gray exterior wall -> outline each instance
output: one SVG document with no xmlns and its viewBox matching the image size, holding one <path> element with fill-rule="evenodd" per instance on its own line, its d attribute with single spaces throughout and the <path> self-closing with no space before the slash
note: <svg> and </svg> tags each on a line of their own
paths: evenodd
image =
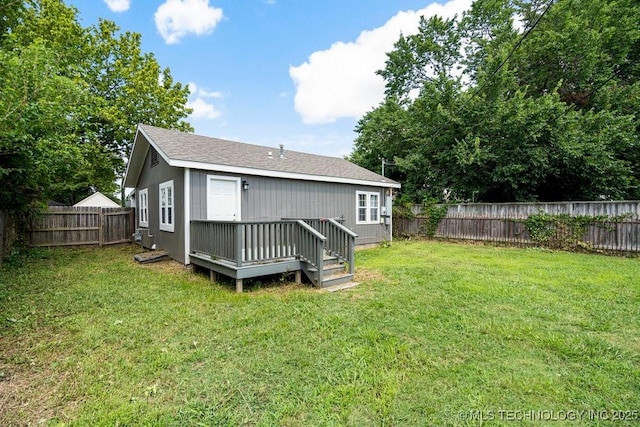
<svg viewBox="0 0 640 427">
<path fill-rule="evenodd" d="M 217 175 L 238 177 L 249 183 L 249 190 L 241 190 L 241 220 L 279 220 L 283 218 L 344 218 L 343 224 L 357 234 L 356 244 L 368 244 L 390 240 L 391 227 L 384 224 L 356 224 L 357 206 L 356 191 L 378 192 L 380 196 L 380 204 L 384 204 L 385 188 L 335 183 L 327 183 L 255 176 L 244 176 L 197 170 L 192 170 L 190 175 L 191 185 L 191 219 L 207 219 L 207 175 Z"/>
<path fill-rule="evenodd" d="M 171 257 L 184 263 L 184 243 L 184 169 L 171 167 L 158 155 L 159 162 L 154 166 L 150 167 L 150 155 L 154 148 L 150 147 L 146 156 L 145 163 L 136 186 L 136 228 L 141 230 L 143 235 L 143 246 L 150 247 L 155 243 L 157 249 L 164 249 L 169 251 Z M 174 214 L 174 232 L 160 231 L 159 184 L 170 180 L 174 181 Z M 148 188 L 148 228 L 140 227 L 139 222 L 139 191 Z"/>
</svg>

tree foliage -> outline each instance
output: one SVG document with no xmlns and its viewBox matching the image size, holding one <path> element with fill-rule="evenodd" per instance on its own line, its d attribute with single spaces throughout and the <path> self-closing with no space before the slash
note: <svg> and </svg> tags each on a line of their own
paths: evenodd
<svg viewBox="0 0 640 427">
<path fill-rule="evenodd" d="M 102 20 L 98 25 L 85 28 L 78 23 L 77 10 L 65 5 L 62 0 L 10 0 L 0 4 L 0 88 L 0 175 L 3 184 L 0 190 L 0 207 L 26 218 L 50 199 L 72 204 L 97 190 L 114 195 L 130 151 L 137 123 L 145 123 L 188 131 L 193 129 L 183 119 L 191 112 L 186 107 L 188 88 L 173 81 L 169 69 L 162 69 L 152 54 L 142 52 L 140 34 L 126 32 L 122 34 L 114 23 Z"/>
<path fill-rule="evenodd" d="M 385 79 L 387 99 L 359 121 L 352 160 L 370 169 L 379 170 L 380 158 L 393 159 L 396 167 L 389 170 L 391 178 L 402 179 L 404 196 L 420 201 L 426 198 L 493 201 L 563 200 L 640 197 L 640 95 L 640 5 L 633 0 L 565 0 L 554 3 L 550 0 L 477 0 L 458 20 L 447 20 L 437 17 L 421 20 L 418 34 L 400 37 L 380 74 Z"/>
</svg>

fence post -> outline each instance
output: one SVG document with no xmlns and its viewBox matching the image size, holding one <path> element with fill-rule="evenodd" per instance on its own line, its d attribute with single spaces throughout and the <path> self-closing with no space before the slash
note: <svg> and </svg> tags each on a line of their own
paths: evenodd
<svg viewBox="0 0 640 427">
<path fill-rule="evenodd" d="M 135 208 L 129 208 L 128 215 L 128 235 L 132 243 L 133 243 L 133 235 L 136 231 L 136 228 L 135 223 L 136 225 L 135 216 Z"/>
<path fill-rule="evenodd" d="M 98 208 L 99 222 L 99 246 L 102 247 L 104 243 L 104 237 L 105 217 L 103 213 L 104 209 L 105 208 Z"/>
</svg>

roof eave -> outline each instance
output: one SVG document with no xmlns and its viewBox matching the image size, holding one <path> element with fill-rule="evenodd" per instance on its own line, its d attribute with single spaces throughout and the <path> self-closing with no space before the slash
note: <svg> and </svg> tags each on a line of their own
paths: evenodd
<svg viewBox="0 0 640 427">
<path fill-rule="evenodd" d="M 231 173 L 269 177 L 300 180 L 352 184 L 357 185 L 364 185 L 388 188 L 401 188 L 401 184 L 394 181 L 373 181 L 360 179 L 332 176 L 328 176 L 305 174 L 244 167 L 183 160 L 172 159 L 168 162 L 170 166 Z"/>
</svg>

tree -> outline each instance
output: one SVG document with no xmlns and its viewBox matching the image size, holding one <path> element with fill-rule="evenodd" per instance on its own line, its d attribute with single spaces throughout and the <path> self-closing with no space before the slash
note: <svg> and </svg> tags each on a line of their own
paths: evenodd
<svg viewBox="0 0 640 427">
<path fill-rule="evenodd" d="M 110 195 L 116 191 L 116 179 L 124 172 L 124 163 L 129 155 L 137 123 L 145 123 L 188 131 L 193 129 L 183 119 L 191 112 L 186 106 L 188 88 L 173 81 L 169 68 L 162 69 L 152 54 L 142 52 L 140 34 L 126 32 L 121 35 L 117 26 L 110 21 L 102 21 L 95 27 L 83 28 L 78 22 L 76 9 L 67 6 L 60 0 L 28 0 L 21 2 L 10 0 L 1 4 L 0 35 L 0 112 L 0 175 L 3 185 L 0 191 L 0 206 L 20 217 L 28 218 L 49 198 L 69 203 L 78 201 L 97 189 Z"/>
<path fill-rule="evenodd" d="M 4 185 L 0 189 L 0 203 L 4 208 L 22 215 L 27 215 L 53 193 L 52 188 L 62 182 L 59 178 L 64 178 L 63 170 L 71 165 L 87 166 L 80 162 L 87 147 L 76 145 L 73 137 L 75 125 L 71 119 L 75 115 L 83 113 L 83 106 L 89 99 L 88 93 L 77 86 L 73 80 L 56 74 L 53 66 L 56 62 L 54 53 L 38 41 L 28 46 L 12 52 L 0 51 L 0 84 L 3 89 L 3 95 L 0 99 L 0 146 L 0 173 Z"/>
<path fill-rule="evenodd" d="M 124 172 L 124 160 L 128 159 L 131 151 L 136 125 L 142 123 L 190 132 L 194 129 L 183 119 L 192 111 L 186 107 L 189 90 L 187 86 L 174 82 L 169 69 L 160 67 L 153 54 L 142 54 L 140 34 L 128 32 L 118 35 L 119 28 L 111 21 L 101 20 L 97 26 L 89 29 L 85 56 L 87 60 L 82 66 L 82 73 L 91 93 L 102 101 L 98 108 L 85 124 L 85 132 L 92 133 L 108 151 L 116 154 L 117 162 L 113 166 L 120 178 Z"/>
<path fill-rule="evenodd" d="M 446 194 L 460 200 L 504 201 L 561 200 L 639 197 L 640 123 L 637 115 L 640 108 L 638 73 L 640 6 L 630 0 L 569 0 L 553 5 L 547 1 L 476 0 L 460 20 L 422 19 L 419 34 L 400 38 L 380 73 L 386 80 L 388 98 L 401 100 L 393 110 L 388 99 L 359 122 L 353 160 L 367 166 L 374 164 L 374 155 L 393 157 L 405 179 L 404 192 L 417 202 L 426 197 L 442 199 Z M 401 117 L 402 133 L 397 132 L 397 117 Z M 516 29 L 515 20 L 525 24 L 522 30 Z M 378 135 L 395 135 L 392 142 Z"/>
</svg>

